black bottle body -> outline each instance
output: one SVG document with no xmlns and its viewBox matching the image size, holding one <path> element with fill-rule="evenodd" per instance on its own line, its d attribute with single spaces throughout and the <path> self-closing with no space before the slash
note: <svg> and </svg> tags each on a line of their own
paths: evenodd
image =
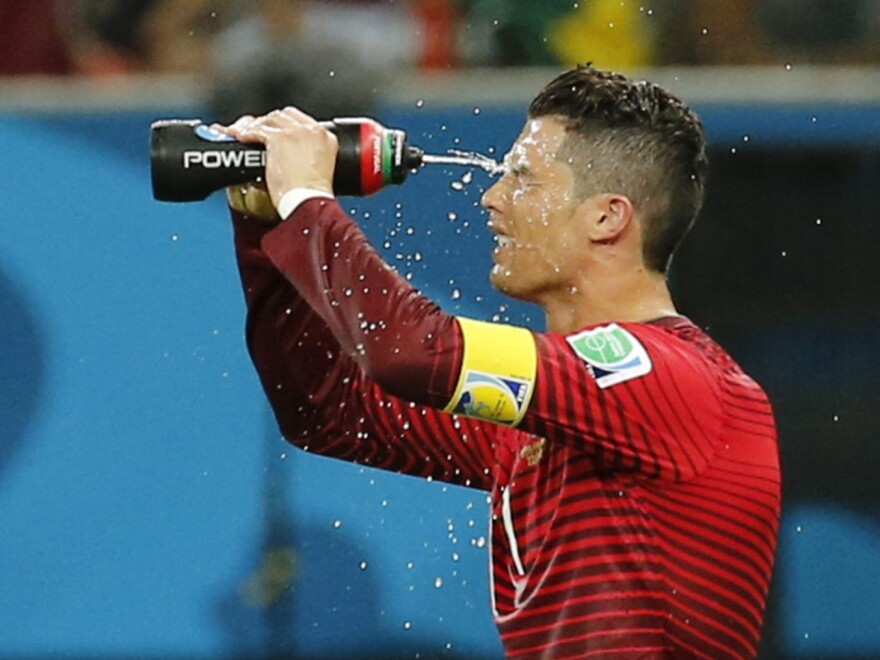
<svg viewBox="0 0 880 660">
<path fill-rule="evenodd" d="M 150 144 L 151 172 L 154 199 L 181 202 L 202 200 L 214 191 L 231 185 L 259 180 L 265 175 L 265 149 L 262 145 L 242 143 L 212 129 L 199 120 L 158 120 L 151 125 Z M 360 196 L 372 194 L 387 185 L 403 183 L 409 171 L 421 165 L 422 150 L 408 144 L 404 131 L 386 128 L 374 120 L 366 118 L 339 118 L 323 124 L 337 136 L 339 147 L 333 181 L 334 194 Z"/>
</svg>

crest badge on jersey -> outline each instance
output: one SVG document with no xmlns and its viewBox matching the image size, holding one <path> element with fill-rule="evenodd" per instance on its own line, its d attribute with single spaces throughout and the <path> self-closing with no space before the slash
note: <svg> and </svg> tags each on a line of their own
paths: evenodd
<svg viewBox="0 0 880 660">
<path fill-rule="evenodd" d="M 501 377 L 480 371 L 468 370 L 464 378 L 463 389 L 456 405 L 451 412 L 502 424 L 512 424 L 520 419 L 525 405 L 529 398 L 530 382 L 510 377 Z"/>
<path fill-rule="evenodd" d="M 616 324 L 611 324 L 574 334 L 566 338 L 575 352 L 589 367 L 599 387 L 603 389 L 622 382 L 648 374 L 652 369 L 652 363 L 646 349 L 632 333 Z"/>
<path fill-rule="evenodd" d="M 533 467 L 539 463 L 543 457 L 546 443 L 546 438 L 539 438 L 522 447 L 520 453 L 520 457 L 524 459 L 530 467 Z"/>
</svg>

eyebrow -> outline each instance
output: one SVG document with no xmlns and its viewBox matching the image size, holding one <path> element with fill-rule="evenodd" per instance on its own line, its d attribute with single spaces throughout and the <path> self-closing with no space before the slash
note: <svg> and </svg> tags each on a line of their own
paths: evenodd
<svg viewBox="0 0 880 660">
<path fill-rule="evenodd" d="M 527 161 L 521 160 L 515 163 L 511 163 L 511 159 L 506 158 L 504 164 L 507 171 L 517 174 L 525 174 L 530 172 L 529 165 Z"/>
</svg>

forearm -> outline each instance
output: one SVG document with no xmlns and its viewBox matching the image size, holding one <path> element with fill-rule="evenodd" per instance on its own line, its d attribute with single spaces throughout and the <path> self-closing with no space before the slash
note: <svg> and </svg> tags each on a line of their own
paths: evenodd
<svg viewBox="0 0 880 660">
<path fill-rule="evenodd" d="M 467 420 L 459 420 L 383 392 L 355 361 L 345 354 L 328 326 L 296 288 L 276 268 L 259 245 L 268 228 L 252 224 L 254 220 L 235 216 L 237 256 L 248 303 L 248 348 L 285 439 L 312 452 L 382 468 L 480 488 L 489 488 L 487 467 L 493 465 L 487 430 Z M 471 439 L 469 443 L 460 442 L 462 433 Z M 317 304 L 326 302 L 319 295 Z"/>
<path fill-rule="evenodd" d="M 389 267 L 368 243 L 360 230 L 334 200 L 313 199 L 306 202 L 285 221 L 266 234 L 260 241 L 265 254 L 299 292 L 308 305 L 325 321 L 345 353 L 350 356 L 389 393 L 441 409 L 449 402 L 454 390 L 461 358 L 461 340 L 456 320 L 418 292 Z"/>
<path fill-rule="evenodd" d="M 341 396 L 329 386 L 344 383 L 357 368 L 353 362 L 345 358 L 326 323 L 314 312 L 287 279 L 280 274 L 261 249 L 260 242 L 271 226 L 233 212 L 236 254 L 248 311 L 246 334 L 250 355 L 283 433 L 292 443 L 318 432 L 329 432 L 328 421 L 333 419 L 324 403 L 331 396 Z"/>
</svg>

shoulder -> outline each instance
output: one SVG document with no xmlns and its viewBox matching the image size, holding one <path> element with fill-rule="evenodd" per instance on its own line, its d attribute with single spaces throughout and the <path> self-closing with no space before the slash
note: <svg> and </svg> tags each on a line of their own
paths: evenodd
<svg viewBox="0 0 880 660">
<path fill-rule="evenodd" d="M 578 360 L 589 372 L 600 389 L 614 388 L 625 383 L 639 383 L 647 386 L 674 387 L 693 396 L 718 398 L 721 371 L 714 356 L 721 349 L 688 319 L 681 317 L 670 317 L 646 323 L 607 323 L 586 327 L 569 334 L 545 333 L 540 340 L 554 353 Z"/>
</svg>

